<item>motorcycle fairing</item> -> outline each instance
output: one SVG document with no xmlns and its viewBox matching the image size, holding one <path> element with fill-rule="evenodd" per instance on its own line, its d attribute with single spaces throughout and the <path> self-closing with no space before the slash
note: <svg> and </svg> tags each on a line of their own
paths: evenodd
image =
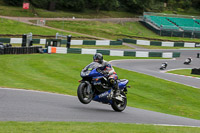
<svg viewBox="0 0 200 133">
<path fill-rule="evenodd" d="M 95 96 L 93 99 L 94 101 L 101 102 L 107 104 L 107 103 L 112 104 L 112 100 L 110 99 L 109 98 L 111 94 L 112 90 L 112 89 L 109 90 L 104 92 L 100 94 Z"/>
</svg>

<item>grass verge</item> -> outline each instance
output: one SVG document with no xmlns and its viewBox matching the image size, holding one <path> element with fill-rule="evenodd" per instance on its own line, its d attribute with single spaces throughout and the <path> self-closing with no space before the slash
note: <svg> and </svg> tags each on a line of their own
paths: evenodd
<svg viewBox="0 0 200 133">
<path fill-rule="evenodd" d="M 200 78 L 200 75 L 192 74 L 191 73 L 191 69 L 181 69 L 177 70 L 167 71 L 167 73 L 171 73 L 176 74 L 189 76 L 196 77 Z"/>
<path fill-rule="evenodd" d="M 47 25 L 49 26 L 67 30 L 77 32 L 95 36 L 102 37 L 110 39 L 135 38 L 151 40 L 158 40 L 177 41 L 197 42 L 199 42 L 200 40 L 200 39 L 183 38 L 177 37 L 166 37 L 160 36 L 156 34 L 152 31 L 143 26 L 141 23 L 137 22 L 120 22 L 119 20 L 119 23 L 104 22 L 92 21 L 47 21 Z"/>
<path fill-rule="evenodd" d="M 64 133 L 68 132 L 85 133 L 109 133 L 113 132 L 118 133 L 128 133 L 132 132 L 137 133 L 165 133 L 198 133 L 200 132 L 200 128 L 196 127 L 184 127 L 164 126 L 147 125 L 139 124 L 132 124 L 114 123 L 92 122 L 94 123 L 88 122 L 0 122 L 0 131 L 4 133 L 9 133 L 13 132 L 18 133 L 25 132 L 32 133 L 36 133 L 40 132 L 45 133 Z"/>
<path fill-rule="evenodd" d="M 80 80 L 80 71 L 88 64 L 92 61 L 93 55 L 66 54 L 37 54 L 35 55 L 6 55 L 0 56 L 0 72 L 0 86 L 3 87 L 18 88 L 45 91 L 65 94 L 76 95 L 77 88 L 79 84 L 77 80 Z M 170 114 L 192 118 L 196 119 L 200 119 L 200 89 L 197 89 L 176 83 L 175 83 L 139 73 L 126 70 L 118 68 L 114 68 L 118 74 L 120 79 L 129 79 L 132 88 L 130 88 L 127 96 L 128 98 L 128 105 L 134 107 Z M 134 57 L 124 57 L 104 56 L 104 60 L 125 59 L 129 59 Z"/>
<path fill-rule="evenodd" d="M 110 17 L 115 18 L 134 17 L 138 16 L 137 15 L 132 13 L 119 11 L 101 11 L 98 13 L 95 12 L 97 11 L 91 10 L 86 10 L 82 12 L 62 11 L 56 10 L 58 11 L 48 11 L 43 9 L 35 8 L 34 9 L 34 13 L 31 9 L 29 10 L 23 10 L 22 7 L 18 7 L 8 6 L 0 5 L 0 15 L 6 16 L 23 17 L 44 17 L 48 18 L 61 17 L 72 18 L 73 16 L 77 18 L 106 18 Z"/>
<path fill-rule="evenodd" d="M 57 31 L 58 33 L 59 31 L 47 28 L 45 28 L 37 26 L 26 24 L 25 24 L 21 22 L 11 20 L 0 18 L 0 28 L 1 26 L 0 34 L 14 34 L 12 35 L 17 34 L 17 35 L 20 34 L 26 34 L 31 32 L 31 34 L 32 32 L 34 37 L 34 34 L 39 35 L 56 35 Z M 71 34 L 73 36 L 82 36 L 82 35 L 65 32 L 61 32 L 64 34 Z"/>
<path fill-rule="evenodd" d="M 120 50 L 125 49 L 133 49 L 133 48 L 123 45 L 114 45 L 104 46 L 90 45 L 71 45 L 70 48 L 81 48 L 96 49 L 122 49 Z M 21 44 L 12 44 L 12 46 L 17 47 L 21 47 Z M 45 45 L 43 44 L 34 44 L 34 46 L 41 46 L 45 47 Z M 66 44 L 62 44 L 61 47 L 66 47 Z"/>
<path fill-rule="evenodd" d="M 135 49 L 124 45 L 116 45 L 102 46 L 88 45 L 71 45 L 71 48 L 84 48 L 97 49 L 122 49 L 120 50 L 125 49 Z"/>
</svg>

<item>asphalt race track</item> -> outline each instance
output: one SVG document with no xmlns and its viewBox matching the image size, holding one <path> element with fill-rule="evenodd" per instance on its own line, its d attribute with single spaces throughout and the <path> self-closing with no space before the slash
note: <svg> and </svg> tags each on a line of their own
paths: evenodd
<svg viewBox="0 0 200 133">
<path fill-rule="evenodd" d="M 77 97 L 64 95 L 54 94 L 48 93 L 22 90 L 2 88 L 0 90 L 0 121 L 72 121 L 105 122 L 116 122 L 135 123 L 158 124 L 176 125 L 195 126 L 200 126 L 200 121 L 176 116 L 159 113 L 130 107 L 127 107 L 124 112 L 114 112 L 111 107 L 111 106 L 93 102 L 87 105 L 83 105 L 78 101 Z"/>
<path fill-rule="evenodd" d="M 182 50 L 181 53 L 181 57 L 179 58 L 174 59 L 148 60 L 150 59 L 143 60 L 145 59 L 139 60 L 141 59 L 130 60 L 112 61 L 111 64 L 120 68 L 122 68 L 133 71 L 142 73 L 156 77 L 179 83 L 183 84 L 197 88 L 200 88 L 200 79 L 198 78 L 193 78 L 184 76 L 174 75 L 167 73 L 164 72 L 167 70 L 175 69 L 188 68 L 200 68 L 200 58 L 196 58 L 197 53 L 200 53 L 200 50 Z M 187 57 L 192 57 L 192 61 L 191 64 L 187 65 L 183 64 L 183 63 Z M 168 65 L 166 70 L 162 70 L 159 69 L 161 65 L 164 62 L 168 62 Z"/>
<path fill-rule="evenodd" d="M 136 108 L 128 107 L 122 112 L 116 112 L 112 110 L 111 106 L 102 104 L 101 103 L 93 102 L 87 105 L 84 105 L 79 102 L 77 97 L 65 95 L 34 91 L 22 90 L 18 89 L 0 88 L 0 121 L 72 121 L 105 122 L 117 122 L 132 123 L 155 124 L 173 125 L 196 126 L 200 126 L 200 120 L 196 120 L 182 117 L 165 114 Z M 200 79 L 196 79 L 185 77 L 178 76 L 180 77 L 178 78 L 173 75 L 160 72 L 159 68 L 163 60 L 131 60 L 125 61 L 113 61 L 112 64 L 119 67 L 151 75 L 169 80 L 180 79 L 180 80 L 175 81 L 186 84 L 200 88 L 197 83 Z M 183 51 L 182 57 L 176 60 L 168 60 L 169 65 L 167 69 L 181 68 L 185 68 L 198 67 L 200 63 L 200 59 L 195 58 L 197 51 Z M 189 66 L 183 65 L 184 59 L 189 56 L 193 57 L 193 62 Z M 191 85 L 186 81 L 191 80 Z M 123 62 L 123 65 L 120 63 Z"/>
</svg>

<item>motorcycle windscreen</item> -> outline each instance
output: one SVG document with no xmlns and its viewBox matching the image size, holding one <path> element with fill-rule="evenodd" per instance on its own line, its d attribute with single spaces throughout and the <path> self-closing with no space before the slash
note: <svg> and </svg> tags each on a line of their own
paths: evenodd
<svg viewBox="0 0 200 133">
<path fill-rule="evenodd" d="M 93 62 L 91 63 L 84 68 L 81 72 L 81 77 L 89 77 L 87 76 L 91 77 L 95 76 L 99 76 L 98 72 L 94 69 L 97 68 L 101 65 L 100 64 L 96 62 Z"/>
<path fill-rule="evenodd" d="M 92 70 L 101 66 L 100 64 L 96 62 L 93 62 L 91 63 L 84 68 L 87 70 Z"/>
</svg>

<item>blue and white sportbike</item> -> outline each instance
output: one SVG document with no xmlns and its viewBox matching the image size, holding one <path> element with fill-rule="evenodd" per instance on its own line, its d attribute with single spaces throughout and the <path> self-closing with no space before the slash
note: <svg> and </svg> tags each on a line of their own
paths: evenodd
<svg viewBox="0 0 200 133">
<path fill-rule="evenodd" d="M 109 86 L 108 80 L 104 75 L 100 69 L 99 70 L 100 64 L 96 62 L 93 62 L 88 65 L 82 70 L 80 75 L 82 78 L 82 79 L 78 88 L 77 93 L 79 99 L 81 103 L 86 104 L 90 103 L 92 100 L 103 103 L 111 105 L 114 110 L 119 112 L 123 111 L 126 107 L 127 103 L 127 98 L 126 96 L 127 92 L 127 88 L 131 87 L 126 85 L 128 84 L 128 80 L 125 79 L 117 80 L 120 91 L 120 94 L 116 96 L 115 95 L 114 96 L 115 92 L 111 86 L 110 84 Z"/>
</svg>

